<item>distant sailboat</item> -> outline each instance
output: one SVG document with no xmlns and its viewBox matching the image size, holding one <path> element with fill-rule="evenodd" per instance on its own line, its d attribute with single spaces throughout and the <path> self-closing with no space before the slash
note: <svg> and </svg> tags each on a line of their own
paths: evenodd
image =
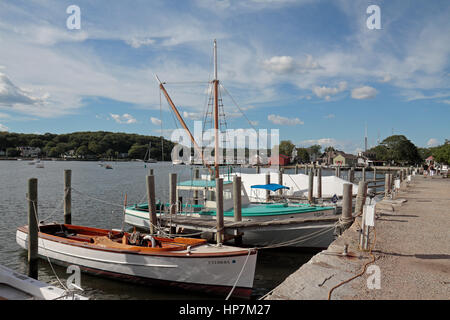
<svg viewBox="0 0 450 320">
<path fill-rule="evenodd" d="M 150 156 L 151 150 L 151 142 L 149 142 L 149 144 L 148 148 L 144 157 L 144 162 L 149 163 L 154 163 L 158 162 L 156 160 L 151 158 Z"/>
</svg>

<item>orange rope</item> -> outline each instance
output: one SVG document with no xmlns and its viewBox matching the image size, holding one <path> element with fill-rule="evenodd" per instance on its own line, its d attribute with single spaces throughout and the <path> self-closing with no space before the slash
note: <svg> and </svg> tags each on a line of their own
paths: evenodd
<svg viewBox="0 0 450 320">
<path fill-rule="evenodd" d="M 347 283 L 363 275 L 366 271 L 368 265 L 374 262 L 375 262 L 376 258 L 375 257 L 372 253 L 372 251 L 375 245 L 376 241 L 376 231 L 375 227 L 373 228 L 374 232 L 374 241 L 369 251 L 369 255 L 372 257 L 372 261 L 367 262 L 364 266 L 363 269 L 363 271 L 349 279 L 346 280 L 331 288 L 328 294 L 328 300 L 332 299 L 331 298 L 331 295 L 334 290 L 339 287 L 346 283 Z"/>
</svg>

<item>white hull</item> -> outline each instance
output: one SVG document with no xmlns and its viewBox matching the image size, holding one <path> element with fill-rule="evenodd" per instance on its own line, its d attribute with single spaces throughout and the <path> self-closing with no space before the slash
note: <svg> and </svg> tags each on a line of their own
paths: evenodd
<svg viewBox="0 0 450 320">
<path fill-rule="evenodd" d="M 56 300 L 54 299 L 63 300 L 88 300 L 84 297 L 76 294 L 69 294 L 64 290 L 59 288 L 18 273 L 4 266 L 0 265 L 0 298 L 11 300 Z"/>
<path fill-rule="evenodd" d="M 227 293 L 235 283 L 244 265 L 245 267 L 236 285 L 235 291 L 244 290 L 252 290 L 254 274 L 256 263 L 256 253 L 247 254 L 240 249 L 226 246 L 219 248 L 215 246 L 205 245 L 192 248 L 190 254 L 186 251 L 180 251 L 178 256 L 162 255 L 154 255 L 135 253 L 114 252 L 114 250 L 100 250 L 88 244 L 75 246 L 39 237 L 39 252 L 40 257 L 47 257 L 64 265 L 78 265 L 84 271 L 127 279 L 139 282 L 167 282 L 171 285 L 194 289 L 198 286 L 206 290 L 217 291 Z M 16 236 L 17 243 L 26 250 L 28 234 L 18 229 Z M 239 249 L 240 255 L 236 254 Z M 211 255 L 204 255 L 211 252 Z M 221 255 L 216 255 L 218 251 Z"/>
<path fill-rule="evenodd" d="M 320 249 L 328 247 L 334 240 L 334 223 L 326 223 L 314 222 L 300 225 L 276 225 L 260 227 L 256 230 L 243 230 L 243 244 L 251 246 L 256 246 L 260 247 L 270 245 L 278 244 L 304 237 L 313 233 L 318 235 L 305 241 L 289 243 L 288 247 L 316 248 Z M 125 220 L 127 224 L 148 230 L 149 226 L 148 212 L 126 209 Z M 286 215 L 286 217 L 272 216 L 252 217 L 252 221 L 264 221 L 277 219 L 277 220 L 294 218 L 308 218 L 319 215 L 322 216 L 334 216 L 334 210 L 325 210 L 321 212 L 302 213 Z M 225 220 L 233 220 L 233 218 L 225 217 Z M 209 216 L 213 219 L 217 218 L 214 216 Z M 194 217 L 199 215 L 191 214 Z M 331 229 L 326 232 L 325 229 Z"/>
</svg>

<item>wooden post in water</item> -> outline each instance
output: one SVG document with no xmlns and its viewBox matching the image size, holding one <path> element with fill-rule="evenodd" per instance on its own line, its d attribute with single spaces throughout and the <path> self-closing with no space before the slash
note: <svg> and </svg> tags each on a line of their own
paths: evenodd
<svg viewBox="0 0 450 320">
<path fill-rule="evenodd" d="M 361 180 L 364 181 L 366 181 L 366 169 L 364 166 L 362 169 L 362 176 Z"/>
<path fill-rule="evenodd" d="M 170 210 L 170 214 L 175 214 L 176 212 L 177 199 L 176 194 L 177 174 L 175 173 L 170 173 L 169 188 L 169 198 Z"/>
<path fill-rule="evenodd" d="M 241 177 L 235 176 L 233 180 L 233 193 L 234 215 L 234 221 L 237 222 L 242 221 L 242 205 L 241 184 Z M 242 235 L 236 234 L 234 239 L 235 245 L 242 245 Z"/>
<path fill-rule="evenodd" d="M 388 197 L 390 193 L 390 174 L 385 174 L 385 183 L 384 188 L 385 194 L 385 198 L 389 198 Z"/>
<path fill-rule="evenodd" d="M 315 203 L 314 202 L 313 192 L 314 174 L 313 170 L 310 170 L 309 175 L 308 193 L 308 202 L 311 204 Z"/>
<path fill-rule="evenodd" d="M 354 182 L 354 169 L 353 167 L 351 168 L 350 169 L 348 173 L 348 181 L 352 183 Z"/>
<path fill-rule="evenodd" d="M 154 175 L 154 169 L 149 169 L 149 175 L 152 176 Z"/>
<path fill-rule="evenodd" d="M 278 184 L 283 185 L 283 175 L 284 169 L 282 168 L 280 168 L 278 176 Z M 280 196 L 282 195 L 283 191 L 283 189 L 280 189 L 278 192 Z"/>
<path fill-rule="evenodd" d="M 265 182 L 266 184 L 270 184 L 270 172 L 267 172 L 265 178 Z M 270 196 L 270 191 L 268 190 L 266 190 L 266 202 L 269 202 Z"/>
<path fill-rule="evenodd" d="M 347 223 L 353 219 L 352 214 L 352 189 L 353 185 L 348 183 L 344 183 L 343 186 L 343 195 L 342 210 L 342 214 L 341 219 L 343 223 Z"/>
<path fill-rule="evenodd" d="M 373 172 L 373 181 L 377 180 L 376 179 L 377 170 L 375 166 Z"/>
<path fill-rule="evenodd" d="M 198 190 L 194 190 L 193 195 L 194 200 L 193 202 L 194 204 L 198 204 L 199 203 L 198 199 L 198 195 L 199 191 Z M 199 169 L 197 168 L 195 169 L 194 170 L 194 180 L 198 180 L 200 176 L 199 175 Z"/>
<path fill-rule="evenodd" d="M 241 184 L 241 177 L 235 176 L 233 180 L 233 191 L 234 211 L 234 221 L 237 222 L 242 220 L 241 210 L 242 208 Z"/>
<path fill-rule="evenodd" d="M 219 244 L 223 243 L 224 239 L 224 227 L 223 206 L 223 178 L 217 178 L 215 179 L 216 189 L 216 222 L 217 222 L 216 227 L 216 242 Z"/>
<path fill-rule="evenodd" d="M 298 162 L 295 166 L 295 174 L 298 174 Z"/>
<path fill-rule="evenodd" d="M 64 223 L 67 224 L 71 224 L 71 175 L 72 171 L 68 169 L 64 171 Z"/>
<path fill-rule="evenodd" d="M 152 234 L 156 234 L 157 230 L 156 228 L 157 224 L 156 206 L 155 197 L 155 183 L 154 176 L 150 175 L 146 177 L 147 186 L 147 190 L 148 206 L 149 211 L 150 233 Z"/>
<path fill-rule="evenodd" d="M 367 192 L 368 182 L 362 181 L 360 181 L 358 185 L 358 191 L 355 206 L 355 215 L 358 216 L 362 213 L 365 202 L 367 196 Z"/>
<path fill-rule="evenodd" d="M 257 163 L 256 168 L 256 173 L 259 174 L 260 172 L 260 167 Z"/>
<path fill-rule="evenodd" d="M 317 169 L 318 177 L 317 181 L 318 185 L 318 190 L 317 197 L 318 199 L 322 199 L 322 168 L 320 167 Z"/>
<path fill-rule="evenodd" d="M 28 180 L 28 192 L 27 196 L 28 200 L 28 263 L 29 267 L 28 272 L 28 276 L 37 280 L 38 278 L 38 216 L 38 196 L 37 191 L 38 185 L 38 181 L 35 177 Z"/>
</svg>

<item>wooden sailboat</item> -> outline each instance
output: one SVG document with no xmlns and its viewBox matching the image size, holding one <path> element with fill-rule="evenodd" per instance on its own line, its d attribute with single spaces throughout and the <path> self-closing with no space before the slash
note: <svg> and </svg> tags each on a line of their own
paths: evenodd
<svg viewBox="0 0 450 320">
<path fill-rule="evenodd" d="M 212 180 L 195 180 L 183 181 L 177 185 L 177 190 L 192 190 L 203 194 L 204 204 L 200 205 L 191 204 L 180 210 L 179 214 L 192 216 L 216 218 L 216 209 L 217 205 L 215 200 L 206 200 L 209 194 L 216 192 L 214 177 L 219 179 L 219 104 L 219 81 L 217 75 L 217 44 L 214 40 L 214 78 L 212 82 L 214 99 L 214 138 L 215 148 L 214 169 L 203 157 L 203 153 L 170 97 L 160 79 L 156 76 L 160 88 L 178 120 L 189 136 L 197 152 L 201 157 L 203 165 L 207 167 L 211 176 Z M 325 206 L 299 205 L 284 203 L 249 203 L 247 194 L 242 194 L 242 218 L 248 220 L 255 220 L 286 219 L 315 216 L 329 216 L 337 214 L 335 207 Z M 263 245 L 267 243 L 279 242 L 298 238 L 299 236 L 315 232 L 320 229 L 327 230 L 319 239 L 314 239 L 309 242 L 303 242 L 298 246 L 322 248 L 326 247 L 334 240 L 332 227 L 334 223 L 323 224 L 311 223 L 295 229 L 288 226 L 282 226 L 272 232 L 261 230 L 244 233 L 244 243 L 251 245 Z M 125 213 L 125 222 L 135 226 L 147 228 L 148 205 L 144 203 L 126 208 Z M 232 198 L 230 196 L 224 203 L 224 219 L 234 219 Z M 232 194 L 232 181 L 224 181 L 224 193 Z"/>
<path fill-rule="evenodd" d="M 48 257 L 57 264 L 66 265 L 79 265 L 82 271 L 144 284 L 155 284 L 222 295 L 227 295 L 231 293 L 232 297 L 248 298 L 252 291 L 257 254 L 255 249 L 245 249 L 221 245 L 211 245 L 202 239 L 183 238 L 179 237 L 174 239 L 140 234 L 139 232 L 128 233 L 119 231 L 63 224 L 40 225 L 38 254 L 42 257 Z M 23 248 L 27 249 L 28 235 L 28 227 L 24 226 L 17 229 L 16 238 L 18 244 Z"/>
</svg>

